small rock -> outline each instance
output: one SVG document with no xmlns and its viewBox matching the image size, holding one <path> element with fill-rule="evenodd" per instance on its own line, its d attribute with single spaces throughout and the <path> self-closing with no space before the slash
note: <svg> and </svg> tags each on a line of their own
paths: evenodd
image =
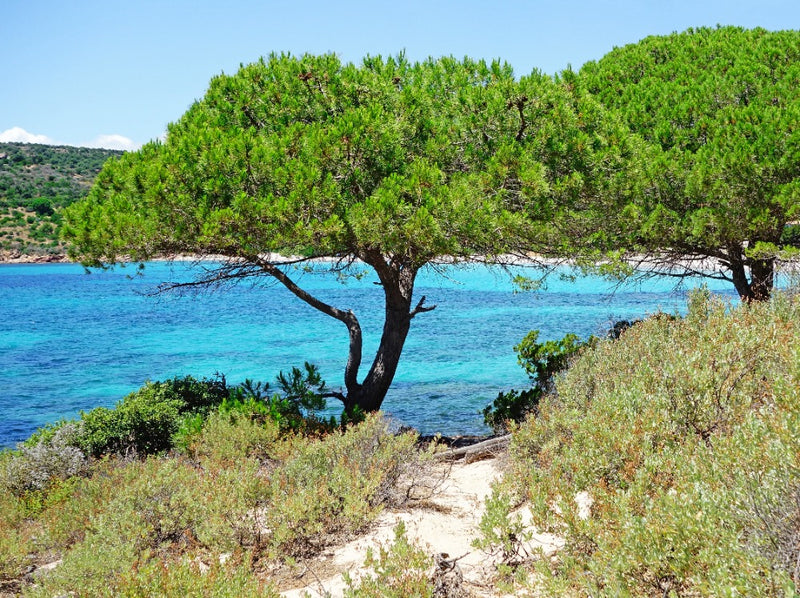
<svg viewBox="0 0 800 598">
<path fill-rule="evenodd" d="M 45 574 L 53 570 L 62 564 L 62 558 L 55 561 L 35 568 L 36 569 L 31 572 L 31 576 L 35 578 Z"/>
</svg>

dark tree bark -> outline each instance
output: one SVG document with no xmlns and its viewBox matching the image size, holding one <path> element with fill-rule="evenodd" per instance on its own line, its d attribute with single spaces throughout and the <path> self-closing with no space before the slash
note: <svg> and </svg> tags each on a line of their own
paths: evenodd
<svg viewBox="0 0 800 598">
<path fill-rule="evenodd" d="M 389 259 L 378 253 L 365 253 L 360 257 L 368 264 L 373 267 L 378 275 L 385 297 L 385 315 L 382 336 L 373 362 L 363 381 L 359 382 L 358 375 L 362 359 L 363 340 L 360 324 L 355 314 L 350 310 L 345 311 L 324 303 L 301 288 L 277 265 L 266 260 L 260 261 L 260 266 L 263 271 L 276 279 L 295 295 L 314 308 L 344 323 L 347 327 L 350 339 L 348 357 L 344 378 L 346 394 L 333 394 L 343 402 L 346 413 L 352 416 L 356 411 L 371 412 L 379 410 L 395 375 L 412 319 L 418 314 L 433 310 L 436 306 L 424 306 L 424 295 L 412 310 L 413 290 L 418 268 L 399 260 Z"/>
<path fill-rule="evenodd" d="M 774 259 L 755 259 L 750 262 L 751 281 L 750 285 L 751 291 L 751 300 L 758 301 L 765 301 L 769 299 L 772 293 L 774 282 Z"/>
<path fill-rule="evenodd" d="M 412 319 L 419 313 L 430 311 L 436 306 L 424 307 L 425 296 L 421 298 L 417 305 L 412 309 L 413 301 L 413 290 L 418 268 L 408 263 L 376 253 L 365 252 L 361 257 L 367 263 L 373 267 L 378 275 L 385 296 L 385 309 L 384 324 L 381 339 L 373 362 L 362 383 L 346 381 L 347 395 L 345 402 L 345 411 L 351 414 L 357 409 L 366 412 L 378 411 L 395 375 Z"/>
<path fill-rule="evenodd" d="M 739 248 L 729 249 L 729 259 L 725 261 L 729 264 L 733 284 L 742 301 L 749 303 L 756 301 L 764 301 L 769 300 L 774 286 L 774 259 L 748 259 Z M 750 271 L 749 280 L 747 274 L 748 267 Z"/>
</svg>

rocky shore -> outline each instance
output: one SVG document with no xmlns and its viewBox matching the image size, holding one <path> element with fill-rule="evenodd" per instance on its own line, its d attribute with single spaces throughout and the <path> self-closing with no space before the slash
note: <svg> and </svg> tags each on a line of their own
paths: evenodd
<svg viewBox="0 0 800 598">
<path fill-rule="evenodd" d="M 0 264 L 4 263 L 9 264 L 23 264 L 46 263 L 66 263 L 70 261 L 64 253 L 55 253 L 49 254 L 45 253 L 39 254 L 26 254 L 16 250 L 0 250 Z"/>
</svg>

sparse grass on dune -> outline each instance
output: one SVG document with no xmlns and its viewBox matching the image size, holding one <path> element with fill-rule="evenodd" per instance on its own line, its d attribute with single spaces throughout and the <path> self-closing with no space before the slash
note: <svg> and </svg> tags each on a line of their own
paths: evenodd
<svg viewBox="0 0 800 598">
<path fill-rule="evenodd" d="M 780 294 L 768 303 L 733 308 L 701 293 L 694 295 L 686 318 L 654 317 L 632 326 L 616 341 L 601 341 L 583 351 L 556 383 L 557 394 L 543 397 L 535 416 L 514 429 L 509 470 L 488 501 L 478 545 L 505 560 L 494 589 L 554 596 L 599 596 L 792 595 L 797 592 L 800 525 L 800 301 Z M 169 384 L 188 384 L 203 410 L 182 415 L 163 430 L 167 448 L 150 455 L 123 450 L 125 446 L 149 447 L 139 416 L 172 419 L 174 395 L 164 386 L 150 384 L 114 417 L 102 412 L 90 427 L 92 443 L 108 437 L 115 453 L 90 458 L 75 450 L 88 436 L 75 422 L 49 427 L 19 450 L 0 452 L 0 595 L 53 596 L 276 596 L 280 574 L 365 530 L 384 507 L 404 501 L 430 459 L 413 434 L 393 434 L 379 415 L 342 430 L 317 423 L 298 432 L 272 419 L 251 401 L 223 401 L 225 408 L 210 406 L 214 386 L 187 379 Z M 393 543 L 372 554 L 369 573 L 347 582 L 345 592 L 353 596 L 404 595 L 436 596 L 430 557 L 399 531 Z M 537 555 L 526 541 L 531 531 L 557 533 L 564 545 L 550 555 Z M 110 437 L 99 420 L 110 422 Z"/>
</svg>

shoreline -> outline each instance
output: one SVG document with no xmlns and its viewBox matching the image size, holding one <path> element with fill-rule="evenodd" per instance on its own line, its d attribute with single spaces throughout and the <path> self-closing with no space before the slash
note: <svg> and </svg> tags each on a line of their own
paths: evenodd
<svg viewBox="0 0 800 598">
<path fill-rule="evenodd" d="M 675 276 L 668 273 L 683 270 L 695 273 L 708 272 L 719 272 L 726 269 L 717 258 L 694 258 L 688 257 L 668 265 L 660 260 L 645 256 L 633 256 L 626 262 L 637 269 L 644 267 L 643 271 Z M 567 258 L 550 258 L 533 255 L 526 257 L 518 255 L 498 256 L 489 260 L 477 255 L 470 259 L 443 259 L 434 263 L 440 266 L 479 265 L 488 265 L 497 264 L 510 267 L 528 267 L 551 268 L 559 266 L 576 266 L 575 262 Z M 64 253 L 40 254 L 26 254 L 16 250 L 0 250 L 0 265 L 51 264 L 79 264 L 71 259 Z M 169 262 L 200 263 L 226 260 L 226 256 L 216 255 L 199 256 L 188 254 L 177 254 L 170 256 L 161 256 L 147 261 L 152 262 Z M 784 260 L 778 259 L 776 265 L 776 273 L 781 271 L 796 274 L 800 268 L 800 260 Z M 269 254 L 271 260 L 277 262 L 285 262 L 306 261 L 298 256 L 284 256 L 277 254 Z M 310 258 L 308 261 L 322 263 L 335 263 L 338 258 L 330 257 Z M 133 262 L 119 261 L 120 264 Z"/>
<path fill-rule="evenodd" d="M 74 263 L 64 253 L 44 254 L 24 254 L 18 251 L 4 250 L 0 250 L 0 265 L 5 264 L 30 264 L 63 263 Z"/>
</svg>

